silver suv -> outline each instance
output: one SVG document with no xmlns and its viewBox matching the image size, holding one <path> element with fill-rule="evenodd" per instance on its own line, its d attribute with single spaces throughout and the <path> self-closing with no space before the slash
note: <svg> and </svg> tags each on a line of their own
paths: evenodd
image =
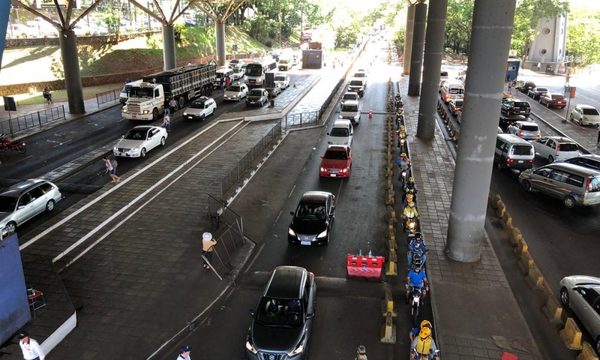
<svg viewBox="0 0 600 360">
<path fill-rule="evenodd" d="M 42 179 L 32 179 L 23 181 L 9 187 L 0 192 L 0 231 L 4 237 L 16 232 L 17 227 L 34 217 L 46 211 L 51 212 L 54 208 L 56 203 L 62 199 L 62 195 L 57 186 L 50 182 Z"/>
</svg>

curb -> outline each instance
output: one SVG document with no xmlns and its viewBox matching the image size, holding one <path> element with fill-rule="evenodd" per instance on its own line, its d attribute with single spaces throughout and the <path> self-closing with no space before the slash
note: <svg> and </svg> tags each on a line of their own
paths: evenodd
<svg viewBox="0 0 600 360">
<path fill-rule="evenodd" d="M 574 141 L 579 147 L 582 152 L 586 154 L 592 154 L 593 152 L 588 149 L 580 144 L 580 143 L 574 140 L 562 131 L 540 116 L 532 112 L 530 114 L 542 122 L 549 127 L 558 134 L 563 137 L 566 137 Z"/>
</svg>

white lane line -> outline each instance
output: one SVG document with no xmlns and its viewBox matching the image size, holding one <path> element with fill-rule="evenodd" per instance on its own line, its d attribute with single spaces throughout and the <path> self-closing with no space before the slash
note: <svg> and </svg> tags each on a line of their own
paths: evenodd
<svg viewBox="0 0 600 360">
<path fill-rule="evenodd" d="M 282 214 L 282 210 L 280 210 L 275 220 L 274 219 L 274 224 L 275 224 L 277 223 L 279 219 Z"/>
<path fill-rule="evenodd" d="M 73 259 L 67 263 L 61 271 L 68 267 L 111 234 L 156 198 L 180 179 L 192 170 L 209 156 L 221 147 L 221 146 L 246 127 L 250 123 L 246 123 L 245 125 L 232 134 L 220 145 L 216 147 L 196 162 L 165 186 L 153 196 L 141 205 L 130 214 L 106 232 L 97 240 L 85 249 Z M 198 154 L 191 158 L 180 166 L 137 197 L 127 205 L 122 208 L 84 236 L 52 260 L 54 263 L 59 260 L 96 233 L 103 227 L 117 217 L 126 210 L 153 190 L 159 186 L 200 154 L 206 149 L 214 145 L 219 140 L 217 139 L 210 144 Z"/>
<path fill-rule="evenodd" d="M 105 197 L 113 193 L 117 189 L 131 181 L 135 178 L 148 170 L 187 144 L 195 139 L 199 136 L 218 124 L 217 122 L 197 134 L 157 159 L 139 171 L 118 184 L 112 188 L 88 203 L 81 208 L 55 224 L 25 243 L 20 246 L 20 252 L 37 241 L 52 231 L 53 231 L 101 200 Z M 225 137 L 227 133 L 234 130 L 237 127 L 244 123 L 241 120 L 241 122 L 228 131 L 212 143 L 216 142 L 221 138 Z M 202 149 L 196 156 L 200 155 L 204 151 L 209 148 L 210 145 Z M 187 161 L 190 162 L 193 158 Z"/>
<path fill-rule="evenodd" d="M 291 190 L 288 195 L 288 197 L 289 199 L 292 195 L 296 187 L 296 184 L 294 184 Z"/>
<path fill-rule="evenodd" d="M 267 243 L 263 243 L 258 250 L 254 256 L 251 261 L 246 268 L 246 269 L 244 272 L 245 275 L 252 267 L 254 263 L 260 255 L 262 252 L 266 244 Z"/>
</svg>

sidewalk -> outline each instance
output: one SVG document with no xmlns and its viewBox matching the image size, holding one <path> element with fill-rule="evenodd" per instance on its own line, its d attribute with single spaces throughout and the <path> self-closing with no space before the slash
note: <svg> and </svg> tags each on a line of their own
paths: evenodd
<svg viewBox="0 0 600 360">
<path fill-rule="evenodd" d="M 442 352 L 442 358 L 446 360 L 465 359 L 500 359 L 504 351 L 518 355 L 520 360 L 540 359 L 539 351 L 496 256 L 488 239 L 482 245 L 480 262 L 466 264 L 452 261 L 444 254 L 452 194 L 455 162 L 440 131 L 436 126 L 435 139 L 429 143 L 415 137 L 418 119 L 419 97 L 407 97 L 408 77 L 402 77 L 399 82 L 400 91 L 403 96 L 407 130 L 415 180 L 420 191 L 418 195 L 421 224 L 421 230 L 429 248 L 427 260 L 427 270 L 431 283 L 431 298 L 437 341 Z"/>
</svg>

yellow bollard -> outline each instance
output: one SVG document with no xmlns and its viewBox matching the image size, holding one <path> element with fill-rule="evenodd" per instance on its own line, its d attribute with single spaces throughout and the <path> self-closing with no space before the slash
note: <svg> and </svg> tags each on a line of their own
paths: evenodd
<svg viewBox="0 0 600 360">
<path fill-rule="evenodd" d="M 573 319 L 574 318 L 568 317 L 564 327 L 560 332 L 560 337 L 564 342 L 567 348 L 571 350 L 582 350 L 582 333 Z"/>
</svg>

